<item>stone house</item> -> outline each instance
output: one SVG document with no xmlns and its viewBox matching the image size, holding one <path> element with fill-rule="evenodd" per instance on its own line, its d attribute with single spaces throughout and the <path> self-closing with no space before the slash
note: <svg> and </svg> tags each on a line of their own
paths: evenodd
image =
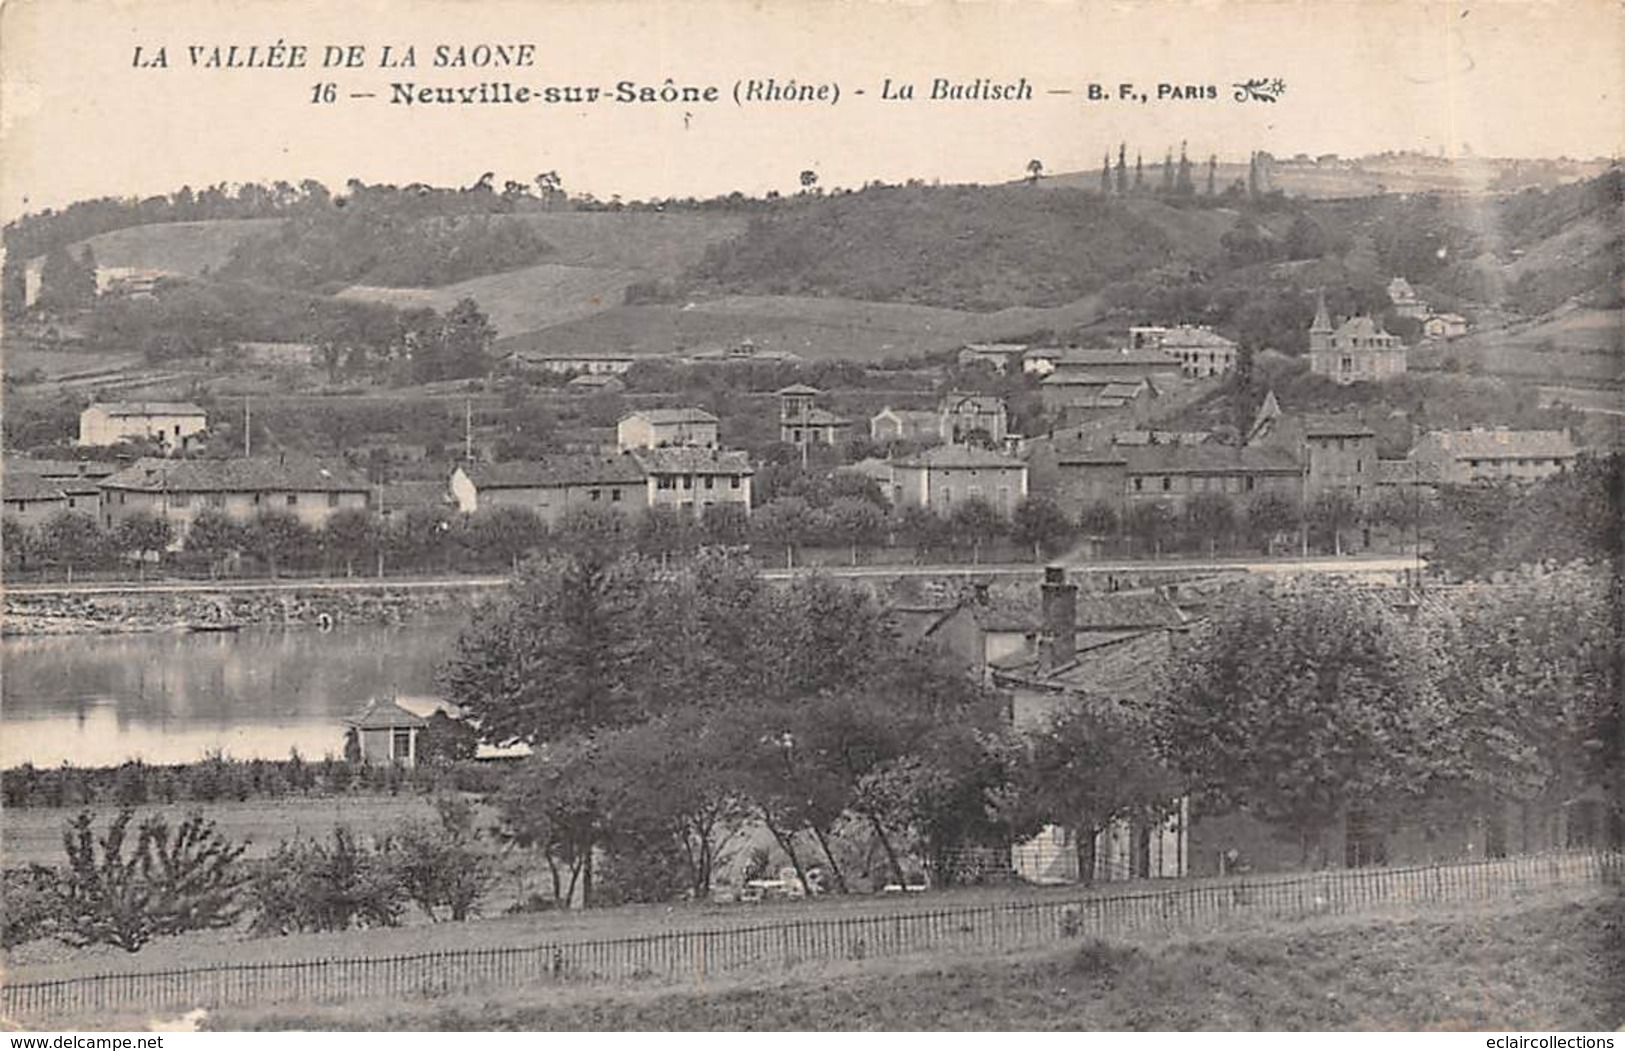
<svg viewBox="0 0 1625 1051">
<path fill-rule="evenodd" d="M 196 444 L 195 437 L 207 429 L 206 412 L 196 404 L 163 402 L 116 402 L 92 404 L 80 413 L 78 446 L 111 446 L 126 441 L 153 441 L 169 453 L 186 451 Z"/>
<path fill-rule="evenodd" d="M 1561 473 L 1571 468 L 1578 456 L 1578 450 L 1567 431 L 1533 431 L 1497 428 L 1430 432 L 1421 437 L 1408 457 L 1423 464 L 1440 484 L 1460 485 L 1506 481 L 1535 481 Z"/>
<path fill-rule="evenodd" d="M 1452 313 L 1430 315 L 1423 323 L 1423 332 L 1428 338 L 1449 340 L 1465 336 L 1469 330 L 1469 323 L 1465 317 Z"/>
<path fill-rule="evenodd" d="M 218 511 L 235 521 L 244 522 L 271 511 L 290 514 L 308 527 L 320 529 L 339 511 L 368 509 L 368 485 L 362 477 L 344 467 L 301 458 L 188 460 L 144 459 L 102 481 L 100 508 L 104 527 L 113 528 L 123 519 L 143 512 L 168 520 L 178 547 L 194 519 L 206 510 Z"/>
<path fill-rule="evenodd" d="M 1002 515 L 1009 515 L 1027 494 L 1028 469 L 1024 462 L 988 450 L 964 446 L 939 446 L 893 464 L 892 503 L 898 507 L 913 506 L 924 507 L 946 516 L 966 500 L 981 498 Z"/>
<path fill-rule="evenodd" d="M 897 409 L 887 406 L 871 418 L 869 427 L 871 440 L 880 443 L 904 441 L 933 443 L 941 440 L 941 422 L 938 412 L 927 409 Z"/>
<path fill-rule="evenodd" d="M 1334 328 L 1326 309 L 1323 295 L 1317 299 L 1317 311 L 1311 325 L 1309 354 L 1311 373 L 1328 377 L 1340 384 L 1381 381 L 1404 375 L 1407 370 L 1407 352 L 1399 338 L 1386 332 L 1376 320 L 1368 316 L 1350 318 Z"/>
<path fill-rule="evenodd" d="M 719 448 L 719 419 L 714 415 L 700 408 L 659 408 L 633 411 L 622 417 L 617 424 L 617 447 L 622 453 L 634 449 L 650 449 L 665 446 L 692 446 L 706 448 Z"/>
<path fill-rule="evenodd" d="M 535 513 L 549 526 L 557 525 L 571 509 L 590 506 L 608 507 L 633 516 L 648 506 L 647 473 L 631 455 L 609 457 L 581 454 L 552 457 L 545 460 L 459 465 L 452 473 L 448 487 L 459 510 L 466 514 L 495 507 L 523 507 Z"/>
<path fill-rule="evenodd" d="M 951 393 L 943 398 L 939 406 L 939 433 L 942 441 L 960 445 L 975 435 L 980 435 L 996 446 L 1003 444 L 1008 432 L 1008 409 L 1003 399 L 992 395 Z"/>
<path fill-rule="evenodd" d="M 1214 333 L 1208 326 L 1181 325 L 1175 326 L 1136 326 L 1129 329 L 1131 350 L 1159 349 L 1179 361 L 1182 375 L 1192 380 L 1223 375 L 1235 368 L 1238 355 L 1236 342 Z"/>
<path fill-rule="evenodd" d="M 1194 446 L 1152 445 L 1123 449 L 1124 508 L 1143 502 L 1163 502 L 1179 513 L 1195 494 L 1220 493 L 1241 504 L 1264 493 L 1273 493 L 1291 501 L 1298 500 L 1303 474 L 1299 460 L 1288 450 L 1203 444 Z"/>
<path fill-rule="evenodd" d="M 753 469 L 745 452 L 691 447 L 663 447 L 633 451 L 629 455 L 642 471 L 645 479 L 645 502 L 647 507 L 669 507 L 702 516 L 708 506 L 729 504 L 738 506 L 748 515 L 751 506 Z"/>
<path fill-rule="evenodd" d="M 1019 362 L 1028 348 L 1027 344 L 1005 343 L 973 343 L 963 346 L 958 354 L 958 363 L 963 366 L 982 364 L 990 365 L 999 375 L 1008 374 L 1012 363 Z"/>
<path fill-rule="evenodd" d="M 831 446 L 838 444 L 851 426 L 851 421 L 817 405 L 816 401 L 824 392 L 804 384 L 795 384 L 775 392 L 780 402 L 780 442 L 801 447 L 820 445 Z"/>
</svg>

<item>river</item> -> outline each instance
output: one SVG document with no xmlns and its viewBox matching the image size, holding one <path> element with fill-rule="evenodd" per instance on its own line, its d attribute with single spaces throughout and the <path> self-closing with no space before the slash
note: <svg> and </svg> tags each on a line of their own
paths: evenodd
<svg viewBox="0 0 1625 1051">
<path fill-rule="evenodd" d="M 137 758 L 152 763 L 190 762 L 216 750 L 234 758 L 286 758 L 293 747 L 310 759 L 343 752 L 343 717 L 361 709 L 371 696 L 397 696 L 405 706 L 425 713 L 433 709 L 437 667 L 448 657 L 461 621 L 447 619 L 396 626 L 341 626 L 330 630 L 246 629 L 238 633 L 157 633 L 0 639 L 0 768 L 22 764 L 100 766 Z"/>
</svg>

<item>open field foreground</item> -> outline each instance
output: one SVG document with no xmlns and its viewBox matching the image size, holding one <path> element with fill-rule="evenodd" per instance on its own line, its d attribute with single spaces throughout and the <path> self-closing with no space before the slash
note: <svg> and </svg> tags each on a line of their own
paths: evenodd
<svg viewBox="0 0 1625 1051">
<path fill-rule="evenodd" d="M 267 939 L 228 945 L 187 938 L 168 943 L 158 954 L 11 969 L 3 995 L 4 1015 L 29 1025 L 60 1019 L 78 1025 L 131 1013 L 301 1005 L 444 1000 L 547 986 L 561 996 L 591 986 L 639 989 L 658 984 L 704 987 L 793 973 L 813 975 L 874 961 L 978 959 L 1021 951 L 1049 951 L 1088 939 L 1126 939 L 1150 947 L 1166 939 L 1260 931 L 1277 938 L 1303 921 L 1319 922 L 1338 915 L 1386 916 L 1397 910 L 1427 909 L 1436 918 L 1464 909 L 1500 910 L 1614 890 L 1622 859 L 1612 854 L 1566 854 L 1427 868 L 1356 870 L 1271 879 L 1211 880 L 1173 886 L 1146 884 L 1054 892 L 925 896 L 914 902 L 870 898 L 769 910 L 735 909 L 735 923 L 671 924 L 671 919 L 712 910 L 607 910 L 598 916 L 632 921 L 642 936 L 587 940 L 561 929 L 525 938 L 514 924 L 498 923 L 462 927 L 455 950 L 402 952 L 399 938 L 380 939 L 370 931 L 328 940 L 325 953 L 309 938 Z M 424 1018 L 423 1025 L 449 1028 L 452 1020 Z M 1375 948 L 1369 959 L 1406 959 Z M 1568 951 L 1568 942 L 1554 936 L 1543 943 Z M 1016 1024 L 990 1014 L 988 1025 Z M 830 1018 L 859 1017 L 835 1011 Z"/>
<path fill-rule="evenodd" d="M 1605 889 L 1563 892 L 1490 906 L 1392 909 L 1378 916 L 1317 918 L 1290 925 L 1277 922 L 1215 934 L 1083 939 L 1050 949 L 966 954 L 948 958 L 845 962 L 669 987 L 628 984 L 611 992 L 576 987 L 424 1000 L 405 998 L 350 1004 L 227 1008 L 210 1014 L 205 1027 L 216 1030 L 968 1030 L 1612 1030 L 1625 1018 L 1625 905 Z M 127 1014 L 115 1020 L 139 1027 L 145 1017 Z"/>
</svg>

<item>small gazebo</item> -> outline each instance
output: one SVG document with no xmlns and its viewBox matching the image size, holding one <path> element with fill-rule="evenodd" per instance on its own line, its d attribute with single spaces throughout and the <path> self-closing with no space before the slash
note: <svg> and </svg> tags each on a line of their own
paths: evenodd
<svg viewBox="0 0 1625 1051">
<path fill-rule="evenodd" d="M 401 706 L 393 699 L 373 698 L 360 713 L 344 718 L 344 722 L 355 734 L 359 752 L 358 761 L 371 765 L 399 764 L 406 767 L 415 766 L 417 736 L 429 724 L 425 718 Z"/>
</svg>

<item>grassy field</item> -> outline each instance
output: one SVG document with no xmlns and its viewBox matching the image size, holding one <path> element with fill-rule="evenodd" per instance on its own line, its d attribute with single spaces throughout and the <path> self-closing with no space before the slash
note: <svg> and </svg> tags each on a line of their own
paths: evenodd
<svg viewBox="0 0 1625 1051">
<path fill-rule="evenodd" d="M 173 825 L 195 809 L 202 809 L 224 834 L 235 841 L 249 840 L 248 857 L 262 857 L 272 852 L 281 841 L 312 836 L 325 837 L 333 827 L 342 823 L 360 832 L 380 831 L 405 819 L 434 819 L 434 808 L 428 797 L 403 793 L 398 796 L 338 796 L 297 799 L 270 799 L 219 802 L 205 805 L 181 803 L 136 808 L 138 821 L 150 814 L 163 814 Z M 83 807 L 8 807 L 0 817 L 0 840 L 7 865 L 46 864 L 63 864 L 62 829 Z M 98 804 L 89 808 L 101 829 L 118 808 Z"/>
<path fill-rule="evenodd" d="M 1021 954 L 854 963 L 679 991 L 636 986 L 613 992 L 575 989 L 429 1002 L 222 1010 L 207 1021 L 212 1029 L 665 1030 L 1612 1030 L 1625 1021 L 1625 908 L 1614 895 L 1572 892 L 1480 910 L 1467 908 L 1273 925 L 1201 937 L 1130 942 L 1091 940 L 1065 950 Z"/>
<path fill-rule="evenodd" d="M 236 220 L 211 220 L 143 225 L 112 231 L 83 241 L 93 250 L 98 265 L 104 267 L 126 267 L 196 277 L 223 265 L 237 244 L 243 239 L 275 232 L 281 224 L 281 219 L 240 219 Z"/>
</svg>

